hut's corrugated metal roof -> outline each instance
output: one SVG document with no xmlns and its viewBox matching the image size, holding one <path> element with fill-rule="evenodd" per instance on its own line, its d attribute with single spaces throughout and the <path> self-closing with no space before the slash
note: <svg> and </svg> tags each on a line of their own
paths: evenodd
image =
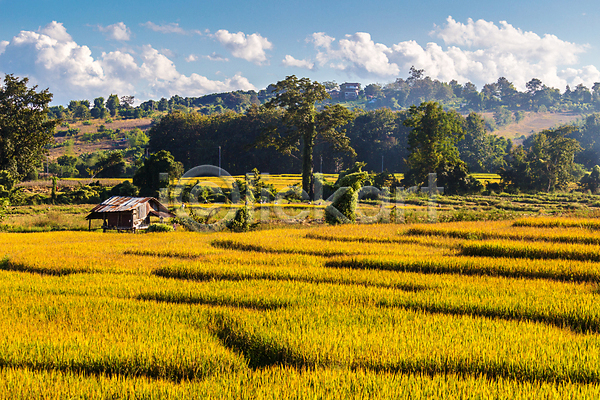
<svg viewBox="0 0 600 400">
<path fill-rule="evenodd" d="M 154 200 L 159 204 L 157 200 L 152 197 L 133 197 L 113 196 L 95 207 L 91 211 L 92 213 L 97 212 L 119 212 L 132 210 L 136 208 L 141 204 Z"/>
<path fill-rule="evenodd" d="M 145 212 L 140 213 L 140 217 L 144 218 L 148 215 L 153 215 L 158 217 L 167 218 L 175 217 L 175 215 L 169 212 L 167 208 L 156 199 L 152 197 L 135 197 L 113 196 L 92 209 L 86 219 L 102 219 L 105 214 L 103 213 L 112 213 L 132 211 L 142 205 L 146 206 Z"/>
</svg>

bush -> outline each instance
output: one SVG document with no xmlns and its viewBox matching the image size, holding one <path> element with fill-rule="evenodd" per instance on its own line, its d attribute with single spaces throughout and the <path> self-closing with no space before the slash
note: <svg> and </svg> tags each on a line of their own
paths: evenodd
<svg viewBox="0 0 600 400">
<path fill-rule="evenodd" d="M 147 232 L 173 232 L 174 228 L 170 225 L 162 223 L 153 223 L 148 227 Z"/>
<path fill-rule="evenodd" d="M 229 229 L 233 232 L 245 232 L 255 228 L 257 225 L 256 223 L 252 223 L 253 216 L 251 211 L 248 206 L 244 206 L 237 210 L 235 215 L 233 219 L 227 221 L 226 226 Z"/>
<path fill-rule="evenodd" d="M 123 181 L 123 182 L 113 187 L 110 191 L 110 196 L 130 196 L 134 197 L 138 195 L 139 189 L 130 182 L 128 181 Z"/>
<path fill-rule="evenodd" d="M 351 172 L 351 168 L 342 178 L 338 177 L 336 184 L 342 186 L 333 194 L 333 203 L 325 208 L 325 221 L 330 224 L 352 223 L 356 222 L 356 209 L 358 201 L 358 193 L 363 183 L 368 177 L 368 173 L 360 171 L 358 172 Z M 361 166 L 360 163 L 356 163 L 356 167 L 360 170 Z"/>
</svg>

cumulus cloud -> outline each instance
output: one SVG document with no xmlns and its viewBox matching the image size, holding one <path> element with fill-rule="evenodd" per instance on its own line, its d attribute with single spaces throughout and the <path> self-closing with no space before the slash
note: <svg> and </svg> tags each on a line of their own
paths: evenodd
<svg viewBox="0 0 600 400">
<path fill-rule="evenodd" d="M 160 80 L 169 81 L 178 78 L 180 74 L 178 73 L 174 64 L 169 58 L 149 45 L 144 45 L 141 57 L 144 61 L 140 68 L 141 76 L 146 79 L 151 80 Z"/>
<path fill-rule="evenodd" d="M 169 97 L 177 94 L 184 96 L 200 96 L 211 93 L 225 92 L 235 90 L 256 90 L 256 87 L 249 82 L 247 78 L 238 73 L 234 77 L 219 81 L 212 80 L 194 73 L 189 76 L 181 75 L 169 81 L 162 80 L 158 80 L 154 82 L 151 87 L 151 97 Z"/>
<path fill-rule="evenodd" d="M 256 88 L 245 78 L 238 73 L 234 77 L 221 81 L 211 80 L 203 76 L 193 73 L 189 77 L 179 73 L 172 61 L 159 51 L 148 45 L 143 48 L 142 55 L 143 63 L 140 68 L 142 78 L 149 82 L 149 93 L 150 97 L 169 97 L 176 94 L 183 96 L 200 96 L 208 93 L 238 90 L 256 90 Z"/>
<path fill-rule="evenodd" d="M 170 33 L 185 35 L 190 35 L 195 34 L 202 35 L 201 31 L 195 30 L 186 30 L 180 27 L 178 23 L 172 23 L 161 25 L 156 24 L 150 21 L 140 24 L 140 25 L 149 29 L 156 32 L 167 34 L 172 34 Z"/>
<path fill-rule="evenodd" d="M 105 33 L 106 37 L 113 40 L 122 41 L 126 41 L 130 40 L 131 34 L 130 29 L 122 22 L 117 23 L 105 27 L 98 25 L 99 31 Z"/>
<path fill-rule="evenodd" d="M 351 74 L 363 77 L 369 76 L 388 77 L 399 75 L 400 70 L 397 64 L 390 62 L 389 57 L 391 53 L 391 49 L 384 45 L 373 41 L 370 34 L 362 32 L 358 32 L 353 35 L 347 35 L 342 39 L 337 42 L 337 49 L 333 47 L 336 39 L 321 32 L 313 34 L 311 40 L 318 51 L 316 59 L 322 67 L 327 64 L 330 68 L 346 71 Z"/>
<path fill-rule="evenodd" d="M 259 65 L 267 63 L 267 57 L 265 51 L 272 49 L 272 43 L 267 39 L 256 33 L 249 35 L 244 34 L 243 32 L 231 33 L 226 30 L 219 30 L 213 35 L 225 48 L 229 50 L 234 57 L 241 58 Z"/>
<path fill-rule="evenodd" d="M 469 19 L 465 24 L 448 17 L 446 23 L 431 32 L 432 37 L 441 39 L 446 48 L 432 41 L 423 46 L 411 40 L 389 45 L 375 42 L 368 33 L 360 32 L 338 40 L 321 32 L 313 34 L 309 41 L 313 43 L 317 53 L 316 59 L 319 65 L 345 71 L 355 76 L 379 79 L 390 79 L 407 73 L 411 66 L 424 69 L 430 77 L 446 81 L 456 79 L 462 82 L 471 81 L 479 85 L 492 82 L 503 76 L 512 81 L 521 89 L 525 89 L 525 83 L 535 77 L 547 85 L 563 89 L 568 84 L 584 83 L 589 86 L 600 79 L 600 72 L 593 66 L 575 67 L 579 57 L 589 46 L 568 42 L 548 33 L 542 36 L 532 32 L 525 32 L 504 21 L 497 23 L 481 20 L 476 21 Z"/>
<path fill-rule="evenodd" d="M 0 56 L 0 68 L 4 71 L 9 71 L 18 75 L 27 75 L 33 83 L 46 87 L 51 86 L 58 92 L 76 98 L 85 96 L 94 91 L 115 87 L 119 89 L 130 89 L 129 85 L 120 80 L 112 80 L 106 76 L 103 69 L 102 60 L 96 60 L 92 57 L 90 49 L 86 46 L 81 46 L 74 42 L 61 23 L 53 22 L 36 32 L 22 31 L 5 46 L 5 50 Z M 110 58 L 109 54 L 104 56 Z"/>
<path fill-rule="evenodd" d="M 311 70 L 313 70 L 315 66 L 314 62 L 313 62 L 309 60 L 302 60 L 296 59 L 292 56 L 290 55 L 286 55 L 282 62 L 282 65 L 289 67 L 296 67 L 303 68 Z"/>
<path fill-rule="evenodd" d="M 36 32 L 23 31 L 9 41 L 0 41 L 0 71 L 11 73 L 21 77 L 28 76 L 32 84 L 36 84 L 42 88 L 48 87 L 55 96 L 54 101 L 63 104 L 72 99 L 90 99 L 112 93 L 135 95 L 141 99 L 145 96 L 170 96 L 176 94 L 184 96 L 196 96 L 216 91 L 245 90 L 255 89 L 249 81 L 238 73 L 234 77 L 218 81 L 214 81 L 197 74 L 186 76 L 178 72 L 174 63 L 161 51 L 155 49 L 149 45 L 143 46 L 138 53 L 119 51 L 103 53 L 98 58 L 94 58 L 89 48 L 75 42 L 61 23 L 53 22 Z"/>
<path fill-rule="evenodd" d="M 194 55 L 195 54 L 191 54 L 189 55 L 185 58 L 186 62 L 194 62 L 198 60 L 198 56 Z"/>
</svg>

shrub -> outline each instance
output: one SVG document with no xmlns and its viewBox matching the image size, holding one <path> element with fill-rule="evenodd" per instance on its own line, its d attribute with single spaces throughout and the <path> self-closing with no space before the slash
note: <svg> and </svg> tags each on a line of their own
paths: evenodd
<svg viewBox="0 0 600 400">
<path fill-rule="evenodd" d="M 330 224 L 353 223 L 357 220 L 355 213 L 358 201 L 358 193 L 362 184 L 368 177 L 368 172 L 352 172 L 338 179 L 338 183 L 342 186 L 333 194 L 333 203 L 325 208 L 325 221 Z"/>
<path fill-rule="evenodd" d="M 325 221 L 329 224 L 341 224 L 350 222 L 353 223 L 356 221 L 356 217 L 355 212 L 358 200 L 358 193 L 353 187 L 342 187 L 334 195 L 333 203 L 325 208 Z"/>
<path fill-rule="evenodd" d="M 173 232 L 174 228 L 170 225 L 162 223 L 153 223 L 148 227 L 147 232 Z"/>
<path fill-rule="evenodd" d="M 253 216 L 251 211 L 249 207 L 245 206 L 237 210 L 235 215 L 233 219 L 227 221 L 226 226 L 229 229 L 233 232 L 245 232 L 255 228 L 257 225 L 256 223 L 252 223 Z"/>
</svg>

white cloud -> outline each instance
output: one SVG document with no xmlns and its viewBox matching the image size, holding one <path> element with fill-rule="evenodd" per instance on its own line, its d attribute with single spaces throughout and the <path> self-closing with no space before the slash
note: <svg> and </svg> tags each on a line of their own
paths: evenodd
<svg viewBox="0 0 600 400">
<path fill-rule="evenodd" d="M 53 21 L 41 29 L 39 33 L 47 36 L 58 41 L 65 42 L 71 42 L 72 40 L 71 36 L 67 33 L 66 29 L 63 24 Z"/>
<path fill-rule="evenodd" d="M 398 67 L 395 63 L 391 63 L 388 56 L 391 52 L 389 48 L 382 44 L 374 43 L 368 33 L 359 32 L 353 35 L 346 35 L 346 39 L 339 40 L 339 53 L 344 60 L 353 60 L 349 67 L 354 73 L 359 74 L 364 70 L 368 74 L 372 74 L 380 76 L 391 75 L 397 75 L 400 71 Z"/>
<path fill-rule="evenodd" d="M 104 73 L 101 61 L 95 60 L 91 55 L 90 49 L 86 46 L 80 46 L 74 42 L 62 24 L 53 21 L 38 32 L 22 31 L 9 42 L 4 51 L 0 56 L 0 68 L 5 71 L 9 71 L 17 75 L 27 75 L 33 83 L 46 87 L 52 86 L 57 93 L 57 97 L 63 94 L 72 98 L 79 98 L 87 96 L 91 92 L 114 86 L 121 86 L 121 81 L 112 82 Z"/>
<path fill-rule="evenodd" d="M 107 53 L 102 53 L 101 65 L 105 75 L 110 77 L 114 81 L 124 82 L 123 84 L 137 81 L 140 77 L 140 70 L 134 57 L 130 54 L 118 51 Z"/>
<path fill-rule="evenodd" d="M 307 39 L 307 41 L 312 42 L 314 43 L 315 47 L 320 48 L 330 49 L 332 44 L 335 40 L 336 39 L 332 37 L 327 35 L 323 32 L 317 32 L 312 35 L 311 38 Z"/>
<path fill-rule="evenodd" d="M 194 55 L 195 54 L 191 54 L 185 58 L 186 62 L 194 62 L 198 60 L 198 56 Z"/>
<path fill-rule="evenodd" d="M 223 46 L 229 50 L 234 57 L 241 58 L 256 64 L 263 64 L 267 62 L 267 57 L 265 51 L 271 49 L 272 45 L 267 38 L 263 38 L 260 34 L 255 33 L 250 35 L 247 35 L 242 32 L 235 33 L 231 33 L 226 30 L 219 30 L 213 35 Z"/>
<path fill-rule="evenodd" d="M 143 48 L 142 55 L 143 63 L 140 68 L 141 75 L 144 79 L 151 80 L 162 80 L 169 81 L 178 78 L 180 74 L 177 71 L 173 62 L 160 52 L 149 45 L 145 45 Z"/>
<path fill-rule="evenodd" d="M 163 25 L 159 25 L 149 21 L 140 25 L 156 32 L 167 34 L 174 33 L 174 34 L 189 35 L 195 34 L 202 35 L 202 32 L 195 30 L 186 30 L 180 27 L 178 23 L 171 23 Z"/>
<path fill-rule="evenodd" d="M 176 94 L 183 96 L 196 96 L 216 91 L 243 90 L 251 90 L 255 87 L 245 78 L 238 73 L 233 78 L 226 78 L 220 81 L 214 81 L 197 74 L 186 76 L 178 72 L 176 66 L 164 53 L 153 48 L 149 45 L 143 46 L 137 56 L 134 52 L 116 51 L 105 53 L 95 59 L 87 46 L 75 43 L 61 23 L 53 22 L 37 32 L 22 31 L 8 42 L 0 42 L 0 70 L 21 77 L 28 76 L 31 82 L 42 88 L 48 87 L 53 94 L 55 103 L 64 104 L 73 99 L 91 99 L 111 93 L 134 95 L 140 99 L 149 98 L 143 96 L 168 96 Z"/>
<path fill-rule="evenodd" d="M 214 81 L 194 73 L 189 76 L 181 75 L 170 81 L 156 81 L 152 86 L 152 97 L 169 97 L 174 95 L 189 96 L 201 96 L 210 93 L 226 92 L 236 90 L 256 90 L 255 86 L 250 83 L 247 79 L 238 73 L 234 77 L 220 81 Z"/>
<path fill-rule="evenodd" d="M 130 40 L 131 36 L 131 30 L 122 22 L 114 24 L 104 27 L 98 24 L 98 29 L 105 34 L 107 38 L 114 40 L 121 41 L 126 41 Z"/>
<path fill-rule="evenodd" d="M 313 70 L 315 66 L 314 62 L 313 62 L 309 60 L 302 60 L 296 59 L 292 56 L 290 55 L 286 55 L 282 62 L 282 65 L 289 67 L 295 67 L 304 68 L 309 70 Z"/>
<path fill-rule="evenodd" d="M 214 52 L 211 54 L 203 57 L 211 61 L 228 62 L 229 60 L 229 59 L 220 54 Z"/>
<path fill-rule="evenodd" d="M 373 41 L 369 33 L 358 32 L 353 35 L 347 35 L 342 39 L 337 42 L 337 49 L 334 48 L 335 39 L 320 32 L 312 35 L 312 41 L 318 51 L 316 58 L 320 65 L 328 64 L 330 68 L 347 71 L 349 73 L 359 76 L 368 76 L 389 77 L 398 75 L 400 71 L 398 67 L 395 63 L 390 62 L 388 55 L 392 52 L 387 46 Z"/>
<path fill-rule="evenodd" d="M 309 40 L 313 43 L 317 52 L 316 59 L 319 65 L 345 71 L 352 75 L 377 79 L 391 79 L 407 73 L 411 66 L 424 69 L 427 76 L 444 81 L 455 79 L 461 82 L 471 81 L 479 85 L 494 82 L 503 75 L 523 91 L 526 82 L 535 77 L 541 79 L 544 84 L 562 89 L 568 84 L 584 83 L 587 87 L 600 79 L 600 72 L 594 66 L 572 67 L 578 63 L 578 56 L 587 50 L 588 46 L 564 41 L 553 35 L 547 34 L 541 36 L 532 32 L 525 32 L 502 20 L 499 24 L 482 20 L 474 21 L 470 19 L 463 25 L 449 16 L 445 24 L 431 32 L 432 36 L 441 39 L 447 47 L 431 42 L 423 46 L 414 41 L 406 41 L 390 45 L 375 42 L 368 33 L 359 32 L 337 40 L 321 32 L 313 34 Z"/>
</svg>

